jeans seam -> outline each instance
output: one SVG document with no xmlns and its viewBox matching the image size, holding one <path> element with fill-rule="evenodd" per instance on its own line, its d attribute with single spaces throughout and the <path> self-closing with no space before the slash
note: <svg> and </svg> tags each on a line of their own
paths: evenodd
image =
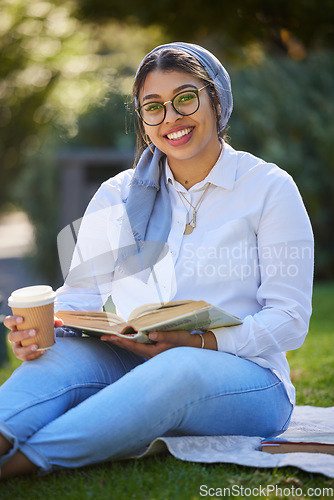
<svg viewBox="0 0 334 500">
<path fill-rule="evenodd" d="M 284 424 L 282 427 L 282 430 L 286 430 L 290 422 L 292 414 L 294 408 L 293 404 L 289 401 L 288 396 L 287 398 L 291 406 L 291 409 L 289 415 Z"/>
<path fill-rule="evenodd" d="M 124 375 L 123 376 L 131 371 L 131 370 L 128 369 L 118 351 L 119 347 L 117 349 L 117 346 L 111 345 L 106 342 L 105 343 L 105 344 L 109 349 L 113 351 L 113 352 L 117 357 L 119 361 L 123 367 L 124 371 Z M 142 357 L 138 355 L 136 355 L 134 356 L 140 357 Z M 140 365 L 136 365 L 136 366 L 131 369 L 133 369 L 137 366 L 139 366 Z M 144 363 L 146 361 L 145 359 Z"/>
<path fill-rule="evenodd" d="M 282 383 L 283 382 L 279 381 L 277 382 L 267 386 L 244 390 L 237 390 L 229 392 L 219 393 L 210 395 L 197 400 L 196 403 L 202 402 L 206 400 L 210 400 L 215 398 L 218 397 L 226 396 L 239 395 L 249 393 L 262 391 L 267 390 L 282 384 Z M 188 404 L 184 406 L 185 409 L 188 405 Z"/>
<path fill-rule="evenodd" d="M 160 421 L 159 425 L 163 423 L 167 419 L 165 418 L 170 418 L 177 414 L 177 413 L 190 407 L 206 401 L 220 397 L 235 395 L 244 394 L 254 392 L 264 391 L 283 384 L 279 379 L 277 382 L 272 384 L 265 387 L 262 387 L 246 390 L 221 393 L 215 395 L 207 396 L 192 402 L 188 403 L 174 411 L 173 413 L 168 416 L 164 416 L 164 418 Z"/>
<path fill-rule="evenodd" d="M 35 401 L 28 405 L 23 406 L 19 408 L 14 412 L 8 416 L 7 416 L 6 420 L 10 419 L 24 411 L 44 402 L 53 400 L 69 392 L 79 388 L 89 388 L 100 387 L 101 389 L 106 387 L 110 384 L 106 383 L 100 383 L 94 382 L 96 383 L 78 384 L 72 385 L 62 389 L 50 395 L 50 394 L 42 398 L 36 399 Z"/>
</svg>

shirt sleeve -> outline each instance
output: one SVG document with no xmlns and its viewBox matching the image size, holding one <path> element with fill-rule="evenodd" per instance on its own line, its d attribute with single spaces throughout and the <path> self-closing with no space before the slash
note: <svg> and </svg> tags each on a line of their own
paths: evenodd
<svg viewBox="0 0 334 500">
<path fill-rule="evenodd" d="M 58 248 L 64 279 L 64 285 L 57 290 L 55 310 L 102 310 L 104 304 L 111 294 L 111 290 L 115 266 L 119 249 L 123 246 L 121 240 L 126 233 L 125 229 L 121 235 L 121 228 L 127 228 L 124 222 L 125 211 L 119 186 L 115 186 L 110 182 L 105 182 L 94 196 L 88 206 L 83 218 L 66 227 L 58 237 Z"/>
<path fill-rule="evenodd" d="M 311 304 L 314 260 L 313 236 L 310 222 L 300 195 L 291 177 L 287 177 L 267 193 L 257 231 L 258 261 L 260 280 L 256 296 L 260 308 L 257 313 L 245 317 L 242 324 L 237 326 L 213 329 L 218 345 L 218 350 L 228 352 L 241 357 L 263 357 L 275 353 L 295 349 L 301 346 L 308 331 L 310 317 L 312 308 Z"/>
</svg>

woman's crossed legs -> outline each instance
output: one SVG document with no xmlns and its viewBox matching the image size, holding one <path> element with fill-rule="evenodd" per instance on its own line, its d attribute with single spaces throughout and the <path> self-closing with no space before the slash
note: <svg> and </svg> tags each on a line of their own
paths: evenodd
<svg viewBox="0 0 334 500">
<path fill-rule="evenodd" d="M 31 466 L 30 471 L 37 468 L 47 471 L 60 467 L 77 467 L 122 457 L 136 452 L 161 435 L 229 435 L 233 434 L 267 436 L 282 429 L 287 425 L 292 408 L 282 383 L 271 371 L 241 358 L 221 352 L 185 347 L 170 349 L 147 361 L 126 351 L 93 339 L 58 339 L 56 346 L 40 359 L 25 364 L 4 389 L 9 395 L 16 386 L 19 392 L 11 396 L 12 416 L 3 408 L 6 397 L 0 392 L 0 432 L 12 448 L 0 461 L 8 463 L 3 468 L 3 477 L 7 474 L 6 469 L 13 468 L 13 461 L 22 456 Z M 26 405 L 32 399 L 39 400 L 38 405 Z M 25 403 L 17 411 L 23 397 Z M 13 400 L 17 408 L 13 412 Z M 51 378 L 52 391 L 48 386 Z"/>
</svg>

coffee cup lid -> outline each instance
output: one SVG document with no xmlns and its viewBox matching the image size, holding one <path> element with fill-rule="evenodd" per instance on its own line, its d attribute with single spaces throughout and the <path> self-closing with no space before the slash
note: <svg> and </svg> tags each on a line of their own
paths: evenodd
<svg viewBox="0 0 334 500">
<path fill-rule="evenodd" d="M 14 307 L 34 307 L 39 306 L 46 305 L 54 301 L 56 295 L 51 286 L 45 285 L 36 285 L 18 289 L 12 292 L 12 293 L 8 300 L 8 305 L 13 308 Z"/>
</svg>

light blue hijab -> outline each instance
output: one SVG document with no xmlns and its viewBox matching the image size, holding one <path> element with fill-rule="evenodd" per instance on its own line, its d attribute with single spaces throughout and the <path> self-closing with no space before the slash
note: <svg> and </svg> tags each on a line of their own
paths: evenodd
<svg viewBox="0 0 334 500">
<path fill-rule="evenodd" d="M 129 196 L 126 202 L 126 209 L 135 240 L 139 242 L 147 241 L 166 242 L 171 228 L 171 205 L 164 173 L 164 154 L 152 144 L 150 148 L 145 149 L 136 167 L 130 186 Z M 207 50 L 197 45 L 181 42 L 175 42 L 169 44 L 158 46 L 145 56 L 138 69 L 137 75 L 146 59 L 153 53 L 165 49 L 177 49 L 192 55 L 198 60 L 215 84 L 221 107 L 221 115 L 219 125 L 219 131 L 224 129 L 232 112 L 233 104 L 230 79 L 228 73 L 217 58 Z M 140 104 L 135 102 L 136 108 Z"/>
</svg>

